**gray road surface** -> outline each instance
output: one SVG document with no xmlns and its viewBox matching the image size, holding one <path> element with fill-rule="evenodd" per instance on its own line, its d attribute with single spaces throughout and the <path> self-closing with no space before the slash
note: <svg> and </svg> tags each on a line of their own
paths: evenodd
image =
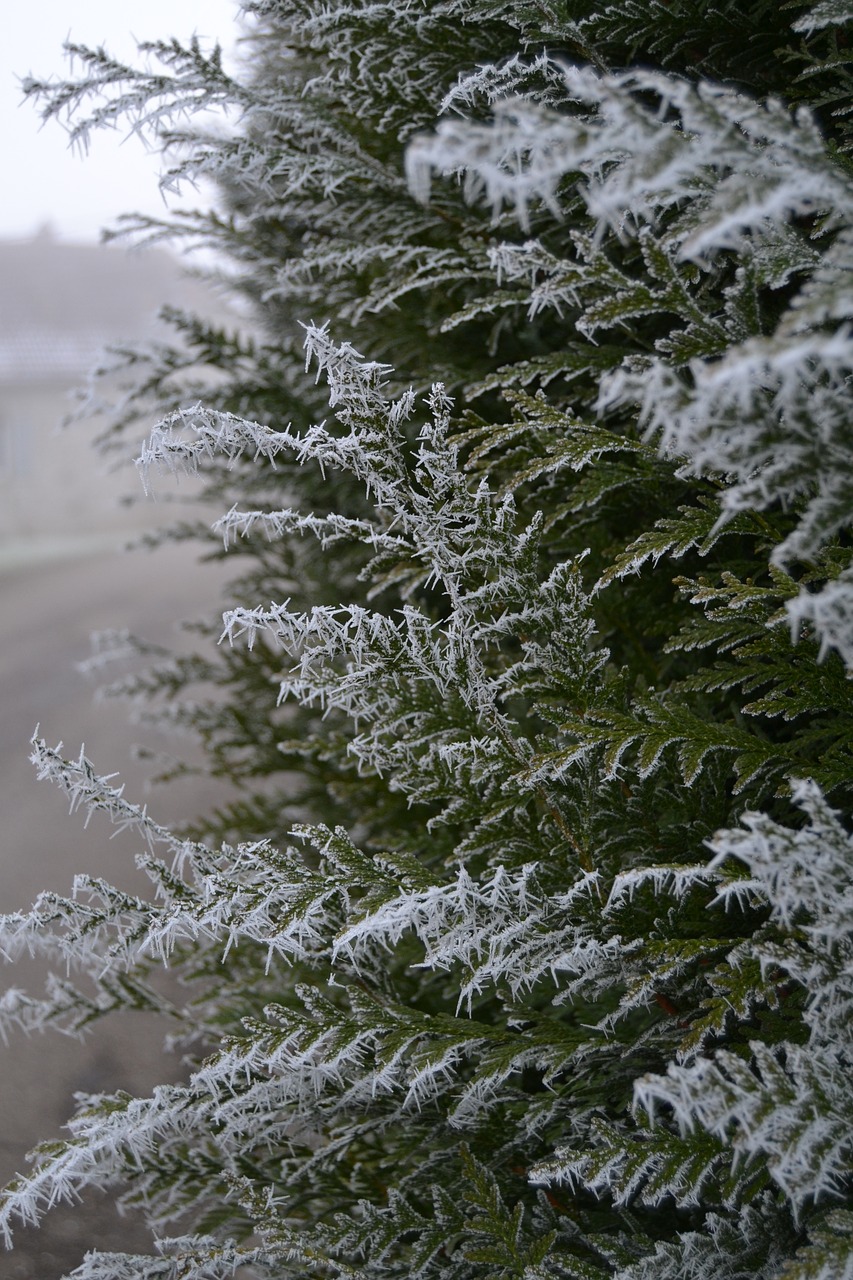
<svg viewBox="0 0 853 1280">
<path fill-rule="evenodd" d="M 47 782 L 37 783 L 28 758 L 28 742 L 37 722 L 51 746 L 62 738 L 67 754 L 76 755 L 82 743 L 101 772 L 120 771 L 130 799 L 149 802 L 153 815 L 166 822 L 199 813 L 219 795 L 212 784 L 189 779 L 168 791 L 146 792 L 144 767 L 132 758 L 132 743 L 147 739 L 144 729 L 128 724 L 128 708 L 116 702 L 94 700 L 92 684 L 77 673 L 74 664 L 88 655 L 91 630 L 123 626 L 154 641 L 170 642 L 176 636 L 175 619 L 218 613 L 222 568 L 197 564 L 191 548 L 174 547 L 151 554 L 106 553 L 0 569 L 0 911 L 26 907 L 43 887 L 67 891 L 76 872 L 102 874 L 128 887 L 141 887 L 133 863 L 139 839 L 125 835 L 111 840 L 107 822 L 94 819 L 85 830 L 80 814 L 68 816 L 66 800 Z M 154 1082 L 179 1078 L 181 1065 L 161 1054 L 163 1028 L 147 1015 L 103 1025 L 85 1045 L 52 1035 L 0 1045 L 0 1183 L 25 1166 L 25 1153 L 38 1140 L 59 1135 L 76 1091 L 114 1090 L 147 1091 Z M 146 1249 L 148 1237 L 140 1223 L 118 1218 L 108 1196 L 50 1214 L 41 1230 L 21 1232 L 11 1254 L 0 1248 L 0 1280 L 56 1280 L 79 1263 L 86 1247 Z M 32 964 L 3 969 L 3 986 L 27 986 L 40 980 Z M 153 746 L 170 746 L 148 731 L 147 740 Z"/>
</svg>

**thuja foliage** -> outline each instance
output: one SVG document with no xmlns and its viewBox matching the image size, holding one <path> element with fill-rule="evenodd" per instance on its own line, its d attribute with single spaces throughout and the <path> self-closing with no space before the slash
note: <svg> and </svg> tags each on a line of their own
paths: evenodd
<svg viewBox="0 0 853 1280">
<path fill-rule="evenodd" d="M 851 3 L 764 3 L 412 0 L 389 3 L 253 0 L 240 74 L 197 45 L 151 44 L 139 69 L 78 48 L 79 79 L 28 89 L 76 132 L 123 120 L 150 130 L 173 160 L 167 181 L 213 177 L 220 208 L 130 228 L 214 245 L 234 292 L 252 304 L 253 337 L 175 315 L 175 346 L 120 356 L 133 389 L 105 439 L 123 449 L 133 420 L 160 417 L 140 454 L 142 472 L 193 471 L 224 512 L 212 531 L 182 526 L 174 535 L 224 542 L 237 567 L 221 645 L 178 660 L 122 638 L 97 661 L 135 652 L 143 664 L 111 685 L 203 742 L 210 771 L 239 786 L 239 799 L 181 832 L 166 830 L 94 768 L 35 741 L 34 761 L 81 809 L 101 809 L 139 835 L 149 900 L 85 878 L 2 922 L 3 951 L 45 953 L 60 973 L 41 998 L 10 991 L 1 1005 L 5 1024 L 81 1033 L 114 1009 L 157 1009 L 171 1020 L 189 1075 L 144 1097 L 81 1097 L 66 1141 L 37 1149 L 33 1168 L 5 1191 L 3 1230 L 89 1185 L 111 1188 L 146 1211 L 159 1240 L 151 1258 L 89 1253 L 77 1279 L 329 1276 L 628 1280 L 853 1277 L 853 847 L 850 834 L 853 631 Z M 163 962 L 182 979 L 183 1000 L 157 986 Z M 222 105 L 229 127 L 202 125 L 197 114 Z"/>
</svg>

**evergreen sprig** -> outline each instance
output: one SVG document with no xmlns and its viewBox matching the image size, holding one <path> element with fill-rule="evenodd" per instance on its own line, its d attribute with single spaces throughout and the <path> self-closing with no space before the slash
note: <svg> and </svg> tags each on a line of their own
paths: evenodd
<svg viewBox="0 0 853 1280">
<path fill-rule="evenodd" d="M 150 44 L 141 70 L 84 49 L 79 80 L 29 86 L 48 116 L 75 112 L 77 137 L 99 121 L 149 129 L 172 157 L 167 182 L 206 176 L 220 185 L 221 209 L 177 217 L 173 233 L 216 246 L 257 326 L 252 337 L 175 315 L 176 345 L 115 354 L 129 389 L 104 431 L 112 450 L 143 420 L 142 471 L 160 487 L 160 472 L 193 472 L 223 513 L 212 530 L 175 529 L 239 565 L 224 618 L 199 628 L 199 654 L 178 659 L 123 634 L 103 637 L 90 665 L 155 718 L 200 737 L 209 771 L 238 785 L 237 798 L 178 832 L 166 829 L 88 761 L 33 742 L 39 773 L 139 837 L 147 898 L 88 878 L 0 922 L 4 954 L 40 953 L 62 971 L 38 998 L 13 988 L 0 1003 L 3 1028 L 83 1034 L 115 1009 L 158 1011 L 188 1057 L 187 1078 L 140 1099 L 112 1093 L 81 1099 L 66 1141 L 37 1149 L 33 1170 L 6 1188 L 0 1214 L 4 1235 L 87 1186 L 110 1187 L 145 1210 L 158 1238 L 156 1257 L 88 1254 L 75 1279 L 314 1275 L 387 1279 L 838 1280 L 853 1274 L 850 1198 L 853 1169 L 850 772 L 853 569 L 851 565 L 849 57 L 849 3 L 657 4 L 507 4 L 505 0 L 364 4 L 255 0 L 244 4 L 252 59 L 234 78 L 196 45 Z M 241 117 L 227 137 L 193 126 L 194 111 L 223 102 Z M 155 973 L 164 959 L 182 984 L 163 995 Z M 137 234 L 161 236 L 169 226 L 138 221 Z"/>
</svg>

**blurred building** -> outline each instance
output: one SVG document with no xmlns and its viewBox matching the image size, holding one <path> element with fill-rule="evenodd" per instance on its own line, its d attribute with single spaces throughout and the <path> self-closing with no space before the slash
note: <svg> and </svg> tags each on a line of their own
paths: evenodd
<svg viewBox="0 0 853 1280">
<path fill-rule="evenodd" d="M 156 315 L 164 304 L 211 314 L 224 309 L 200 284 L 183 274 L 177 261 L 163 250 L 147 249 L 130 252 L 116 247 L 59 243 L 47 229 L 27 241 L 0 241 L 0 552 L 21 541 L 75 542 L 152 524 L 152 510 L 129 513 L 121 498 L 139 486 L 129 471 L 114 473 L 90 445 L 97 432 L 96 424 L 82 422 L 63 428 L 62 423 L 75 408 L 74 392 L 85 386 L 87 375 L 110 344 L 150 340 L 166 334 Z"/>
</svg>

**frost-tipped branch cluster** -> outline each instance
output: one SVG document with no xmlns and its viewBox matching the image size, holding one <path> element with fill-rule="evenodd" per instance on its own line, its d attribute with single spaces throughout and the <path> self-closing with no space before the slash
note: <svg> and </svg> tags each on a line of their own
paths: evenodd
<svg viewBox="0 0 853 1280">
<path fill-rule="evenodd" d="M 239 565 L 224 614 L 198 631 L 203 653 L 178 659 L 119 634 L 92 664 L 140 664 L 110 686 L 201 741 L 209 771 L 236 784 L 236 797 L 180 834 L 167 831 L 90 765 L 37 746 L 38 764 L 80 810 L 98 809 L 138 835 L 148 898 L 87 878 L 2 921 L 3 952 L 44 954 L 59 971 L 40 998 L 13 988 L 0 1004 L 0 1028 L 84 1033 L 115 1009 L 158 1011 L 187 1057 L 187 1079 L 136 1099 L 117 1094 L 81 1099 L 66 1142 L 43 1147 L 2 1203 L 5 1232 L 88 1185 L 112 1187 L 146 1211 L 160 1242 L 151 1259 L 90 1255 L 77 1274 L 203 1279 L 231 1274 L 433 1280 L 836 1280 L 853 1274 L 850 913 L 853 740 L 850 526 L 850 22 L 848 0 L 811 4 L 574 3 L 565 10 L 463 0 L 348 5 L 252 0 L 250 69 L 229 82 L 215 58 L 166 44 L 153 50 L 169 74 L 131 73 L 92 53 L 77 85 L 34 88 L 54 114 L 105 91 L 104 119 L 149 122 L 185 149 L 174 170 L 218 181 L 226 210 L 179 218 L 177 230 L 218 246 L 263 335 L 247 338 L 176 316 L 182 349 L 121 356 L 136 385 L 116 412 L 110 447 L 121 445 L 135 411 L 147 421 L 142 470 L 191 471 L 224 513 L 204 540 Z M 175 124 L 196 100 L 236 107 L 227 135 Z M 200 405 L 191 357 L 214 376 Z"/>
</svg>

